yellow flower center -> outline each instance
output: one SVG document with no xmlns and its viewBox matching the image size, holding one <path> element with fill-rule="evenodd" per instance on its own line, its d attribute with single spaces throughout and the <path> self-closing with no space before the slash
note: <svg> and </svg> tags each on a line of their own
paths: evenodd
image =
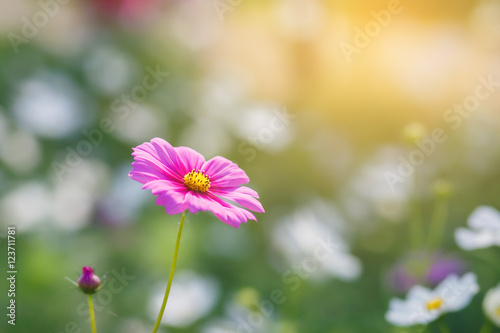
<svg viewBox="0 0 500 333">
<path fill-rule="evenodd" d="M 184 176 L 184 184 L 190 189 L 195 191 L 204 193 L 205 192 L 210 188 L 210 177 L 205 175 L 203 171 L 197 171 L 193 170 Z"/>
<path fill-rule="evenodd" d="M 496 309 L 496 314 L 499 318 L 500 316 L 500 307 L 499 305 Z"/>
<path fill-rule="evenodd" d="M 444 302 L 441 298 L 435 298 L 437 299 L 433 299 L 428 302 L 427 301 L 426 307 L 428 311 L 437 310 L 441 308 L 443 306 Z"/>
</svg>

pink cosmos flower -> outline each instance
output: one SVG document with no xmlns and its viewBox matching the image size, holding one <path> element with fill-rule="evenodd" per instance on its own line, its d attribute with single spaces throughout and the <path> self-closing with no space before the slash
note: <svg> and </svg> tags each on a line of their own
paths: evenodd
<svg viewBox="0 0 500 333">
<path fill-rule="evenodd" d="M 166 141 L 160 138 L 154 138 L 150 142 L 146 142 L 133 149 L 134 162 L 132 164 L 133 168 L 128 176 L 144 185 L 142 189 L 150 189 L 153 195 L 157 195 L 156 204 L 165 206 L 167 214 L 178 214 L 188 209 L 191 214 L 200 211 L 211 211 L 223 222 L 237 228 L 248 220 L 257 221 L 254 215 L 246 209 L 256 212 L 263 213 L 264 209 L 259 201 L 257 192 L 247 187 L 241 185 L 249 182 L 248 175 L 234 163 L 222 157 L 218 156 L 206 161 L 202 155 L 188 147 L 173 147 Z"/>
</svg>

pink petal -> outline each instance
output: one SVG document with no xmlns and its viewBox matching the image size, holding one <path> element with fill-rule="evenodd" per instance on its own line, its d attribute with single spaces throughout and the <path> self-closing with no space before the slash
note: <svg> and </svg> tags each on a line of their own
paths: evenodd
<svg viewBox="0 0 500 333">
<path fill-rule="evenodd" d="M 173 147 L 166 141 L 160 138 L 153 138 L 151 142 L 157 153 L 161 161 L 175 171 L 178 177 L 183 178 L 188 173 L 194 169 L 197 171 L 201 169 L 205 161 L 204 157 L 193 149 L 186 147 Z"/>
<path fill-rule="evenodd" d="M 183 190 L 173 191 L 164 192 L 159 195 L 156 200 L 156 204 L 164 206 L 167 213 L 172 215 L 181 213 L 187 209 L 186 194 L 190 192 L 187 188 Z"/>
<path fill-rule="evenodd" d="M 200 170 L 205 162 L 205 158 L 199 153 L 192 149 L 188 147 L 176 147 L 174 148 L 184 165 L 186 172 L 187 173 L 193 170 L 198 171 Z"/>
<path fill-rule="evenodd" d="M 143 155 L 147 155 L 156 156 L 154 157 L 158 158 L 156 151 L 150 142 L 146 142 L 142 144 L 137 146 L 138 147 L 132 148 L 133 152 L 132 154 L 134 157 Z"/>
<path fill-rule="evenodd" d="M 185 202 L 185 196 L 181 193 L 173 192 L 171 193 L 164 193 L 160 195 L 156 198 L 156 204 L 160 206 L 164 206 L 167 214 L 173 215 L 181 213 L 187 209 L 187 205 Z"/>
<path fill-rule="evenodd" d="M 205 174 L 210 177 L 211 187 L 216 188 L 220 188 L 233 187 L 241 185 L 249 182 L 249 178 L 243 170 L 238 167 L 238 165 L 220 156 L 217 156 L 204 163 L 202 170 L 205 170 Z"/>
<path fill-rule="evenodd" d="M 129 177 L 139 182 L 144 184 L 148 182 L 153 180 L 164 179 L 175 179 L 171 173 L 165 169 L 163 169 L 155 164 L 148 161 L 136 161 L 132 163 L 133 169 L 129 172 Z"/>
<path fill-rule="evenodd" d="M 254 191 L 246 187 L 242 186 L 234 188 L 229 191 L 221 190 L 211 190 L 211 194 L 212 193 L 224 199 L 227 199 L 233 201 L 238 204 L 246 208 L 259 213 L 265 213 L 264 209 L 262 205 L 256 198 L 252 197 L 249 193 L 253 194 Z"/>
<path fill-rule="evenodd" d="M 174 179 L 182 179 L 178 173 L 169 165 L 161 161 L 154 147 L 151 143 L 147 142 L 133 148 L 133 154 L 135 161 L 132 165 L 133 169 L 130 174 L 136 176 L 135 180 L 144 183 L 151 180 L 164 178 L 166 177 Z M 141 178 L 141 173 L 143 174 Z"/>
<path fill-rule="evenodd" d="M 213 195 L 193 191 L 189 191 L 186 195 L 186 202 L 191 213 L 195 213 L 199 211 L 210 211 L 223 222 L 232 226 L 238 228 L 240 224 L 246 222 L 250 219 L 256 221 L 255 215 L 239 207 L 230 204 L 220 199 Z"/>
<path fill-rule="evenodd" d="M 186 194 L 189 190 L 183 185 L 185 184 L 169 180 L 163 179 L 161 180 L 155 180 L 147 183 L 141 188 L 146 189 L 150 189 L 153 195 L 158 195 L 156 200 L 156 204 L 164 206 L 168 214 L 177 214 L 184 211 L 187 207 L 186 202 Z"/>
<path fill-rule="evenodd" d="M 245 194 L 253 197 L 258 199 L 259 197 L 258 193 L 254 190 L 248 187 L 240 186 L 237 191 L 243 194 Z"/>
<path fill-rule="evenodd" d="M 193 214 L 199 211 L 212 211 L 220 209 L 220 205 L 216 202 L 210 199 L 207 194 L 194 191 L 189 191 L 186 195 L 186 201 L 188 205 L 189 211 Z"/>
<path fill-rule="evenodd" d="M 155 195 L 159 195 L 164 192 L 175 191 L 182 191 L 187 190 L 186 186 L 182 183 L 181 183 L 174 181 L 165 179 L 162 179 L 158 180 L 154 180 L 147 183 L 141 188 L 144 189 L 150 189 L 152 194 Z"/>
<path fill-rule="evenodd" d="M 188 171 L 186 171 L 186 167 L 183 162 L 178 155 L 175 149 L 166 141 L 160 138 L 155 138 L 151 140 L 151 143 L 155 149 L 158 156 L 162 163 L 166 165 L 176 174 L 178 178 L 182 179 Z"/>
<path fill-rule="evenodd" d="M 249 220 L 257 221 L 254 215 L 250 212 L 242 208 L 232 205 L 213 195 L 209 195 L 212 200 L 220 204 L 221 207 L 217 210 L 212 210 L 216 217 L 218 217 L 221 221 L 234 227 L 238 228 L 241 223 L 245 223 Z"/>
</svg>

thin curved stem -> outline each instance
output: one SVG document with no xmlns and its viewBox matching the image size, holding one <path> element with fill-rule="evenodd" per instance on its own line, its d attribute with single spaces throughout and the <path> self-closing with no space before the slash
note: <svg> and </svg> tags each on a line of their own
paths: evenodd
<svg viewBox="0 0 500 333">
<path fill-rule="evenodd" d="M 92 296 L 93 295 L 89 294 L 88 297 L 89 308 L 91 325 L 92 331 L 92 333 L 96 333 L 96 330 L 95 317 L 93 305 Z"/>
<path fill-rule="evenodd" d="M 183 226 L 187 210 L 182 213 L 181 220 L 179 226 L 176 243 L 171 267 L 168 281 L 166 290 L 163 301 L 157 320 L 153 329 L 153 333 L 156 333 L 161 322 L 165 308 L 167 303 L 173 278 L 178 254 L 180 242 Z"/>
</svg>

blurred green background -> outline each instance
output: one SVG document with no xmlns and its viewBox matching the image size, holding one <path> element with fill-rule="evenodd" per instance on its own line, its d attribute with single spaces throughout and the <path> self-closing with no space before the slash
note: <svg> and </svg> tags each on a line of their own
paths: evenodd
<svg viewBox="0 0 500 333">
<path fill-rule="evenodd" d="M 129 178 L 132 148 L 158 135 L 176 146 L 190 146 L 209 158 L 219 154 L 236 162 L 250 176 L 250 186 L 259 193 L 266 212 L 238 229 L 225 225 L 208 212 L 188 216 L 182 241 L 174 287 L 162 332 L 226 333 L 231 332 L 418 332 L 414 329 L 396 329 L 384 320 L 390 297 L 401 296 L 390 277 L 391 267 L 410 253 L 411 198 L 417 197 L 424 228 L 428 231 L 436 199 L 432 187 L 438 179 L 446 179 L 453 187 L 445 233 L 438 253 L 461 260 L 466 270 L 477 273 L 481 290 L 469 307 L 446 318 L 452 332 L 478 332 L 484 320 L 480 304 L 485 291 L 499 282 L 498 247 L 466 253 L 457 248 L 452 234 L 478 205 L 500 206 L 500 94 L 496 87 L 469 112 L 452 109 L 474 95 L 482 79 L 500 82 L 500 1 L 447 1 L 194 0 L 95 0 L 89 1 L 26 0 L 0 2 L 0 134 L 0 207 L 2 276 L 6 276 L 6 226 L 16 226 L 17 271 L 16 327 L 8 326 L 4 315 L 0 331 L 64 333 L 89 332 L 85 297 L 63 278 L 77 279 L 83 266 L 93 266 L 98 275 L 108 274 L 103 292 L 95 296 L 98 333 L 150 332 L 161 301 L 172 256 L 179 216 L 170 216 L 154 203 L 154 197 Z M 386 172 L 396 173 L 403 159 L 419 148 L 405 142 L 403 133 L 408 123 L 421 123 L 429 134 L 440 128 L 446 135 L 415 169 L 417 187 L 408 176 L 391 186 Z M 337 238 L 341 254 L 301 277 L 295 270 L 308 258 L 325 232 Z M 256 306 L 270 299 L 274 289 L 283 291 L 285 300 L 270 310 Z M 7 284 L 2 282 L 2 309 L 7 305 Z M 439 332 L 433 323 L 429 331 Z"/>
</svg>

